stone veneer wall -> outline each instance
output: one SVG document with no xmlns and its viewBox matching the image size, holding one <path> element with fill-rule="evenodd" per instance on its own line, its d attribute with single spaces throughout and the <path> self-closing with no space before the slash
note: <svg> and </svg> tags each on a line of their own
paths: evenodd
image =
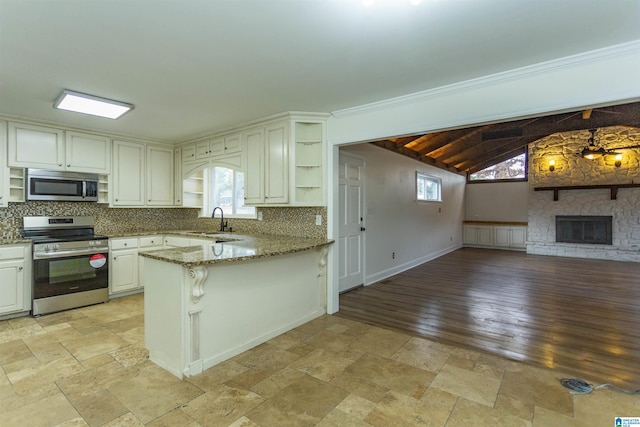
<svg viewBox="0 0 640 427">
<path fill-rule="evenodd" d="M 109 208 L 103 204 L 76 202 L 29 202 L 25 203 L 10 203 L 7 208 L 0 208 L 0 238 L 5 239 L 16 239 L 22 237 L 22 216 L 51 216 L 82 215 L 94 216 L 96 223 L 96 233 L 111 235 L 118 234 L 180 230 L 217 231 L 219 227 L 220 219 L 198 218 L 199 209 L 185 208 Z M 228 219 L 229 226 L 233 227 L 234 232 L 246 234 L 269 234 L 300 237 L 326 238 L 326 207 L 305 208 L 284 208 L 260 208 L 263 214 L 263 221 L 244 219 Z M 315 215 L 322 215 L 322 226 L 315 225 Z"/>
<path fill-rule="evenodd" d="M 640 262 L 640 188 L 619 189 L 616 200 L 611 200 L 609 189 L 559 190 L 559 201 L 553 201 L 553 193 L 545 191 L 534 192 L 535 187 L 636 183 L 640 183 L 640 149 L 622 150 L 623 158 L 621 167 L 614 167 L 615 157 L 609 156 L 593 160 L 584 159 L 577 155 L 587 144 L 590 132 L 583 131 L 554 134 L 529 145 L 529 181 L 527 253 L 548 255 L 631 261 Z M 613 245 L 568 244 L 555 242 L 555 215 L 613 215 Z M 610 127 L 597 130 L 596 137 L 605 148 L 612 149 L 623 146 L 640 145 L 640 130 L 626 127 Z M 549 171 L 549 163 L 551 159 L 555 160 L 555 171 Z"/>
</svg>

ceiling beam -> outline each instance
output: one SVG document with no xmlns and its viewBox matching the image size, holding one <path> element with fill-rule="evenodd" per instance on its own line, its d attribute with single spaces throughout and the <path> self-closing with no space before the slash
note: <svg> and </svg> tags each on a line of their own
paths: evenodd
<svg viewBox="0 0 640 427">
<path fill-rule="evenodd" d="M 461 171 L 429 157 L 422 155 L 414 150 L 403 147 L 398 147 L 393 143 L 384 139 L 383 141 L 376 141 L 369 143 L 413 159 L 426 164 L 457 174 L 461 174 Z"/>
</svg>

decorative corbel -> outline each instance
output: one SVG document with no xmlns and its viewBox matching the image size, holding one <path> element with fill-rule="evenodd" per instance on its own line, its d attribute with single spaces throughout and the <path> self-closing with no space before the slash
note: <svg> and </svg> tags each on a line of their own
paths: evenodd
<svg viewBox="0 0 640 427">
<path fill-rule="evenodd" d="M 207 268 L 201 266 L 189 268 L 188 272 L 191 279 L 191 298 L 194 303 L 198 303 L 200 299 L 204 296 L 204 283 L 207 277 L 208 272 Z"/>
</svg>

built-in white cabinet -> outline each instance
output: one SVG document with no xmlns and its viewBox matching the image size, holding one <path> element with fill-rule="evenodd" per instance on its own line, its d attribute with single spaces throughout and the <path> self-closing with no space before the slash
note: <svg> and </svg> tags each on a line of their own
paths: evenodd
<svg viewBox="0 0 640 427">
<path fill-rule="evenodd" d="M 65 131 L 65 159 L 66 169 L 75 171 L 102 174 L 109 174 L 111 167 L 111 142 L 110 138 L 102 136 L 72 131 Z"/>
<path fill-rule="evenodd" d="M 197 142 L 195 145 L 195 159 L 198 160 L 208 159 L 241 152 L 243 148 L 242 140 L 243 132 L 236 132 L 231 134 L 218 136 L 213 138 Z"/>
<path fill-rule="evenodd" d="M 493 245 L 493 226 L 479 225 L 464 225 L 463 234 L 463 243 L 470 245 L 476 245 L 489 246 Z"/>
<path fill-rule="evenodd" d="M 173 148 L 148 145 L 146 153 L 146 163 L 147 167 L 146 174 L 146 202 L 147 206 L 174 206 L 174 173 Z"/>
<path fill-rule="evenodd" d="M 10 182 L 9 175 L 10 171 L 6 163 L 6 158 L 7 150 L 6 141 L 7 127 L 5 122 L 0 121 L 0 207 L 7 207 L 11 193 L 10 188 Z"/>
<path fill-rule="evenodd" d="M 8 132 L 8 166 L 12 167 L 33 168 L 98 173 L 109 173 L 110 167 L 111 139 L 103 136 L 35 125 L 10 122 Z"/>
<path fill-rule="evenodd" d="M 520 226 L 494 226 L 494 245 L 498 247 L 525 249 L 526 247 L 526 227 Z"/>
<path fill-rule="evenodd" d="M 477 246 L 507 249 L 526 249 L 526 243 L 527 227 L 524 225 L 505 225 L 485 223 L 481 224 L 464 224 L 463 229 L 463 244 L 469 246 Z"/>
<path fill-rule="evenodd" d="M 114 163 L 111 189 L 113 206 L 141 206 L 145 205 L 145 161 L 146 149 L 145 144 L 141 143 L 122 141 L 115 140 L 113 144 L 113 154 Z"/>
<path fill-rule="evenodd" d="M 112 197 L 112 206 L 124 206 L 128 207 L 145 206 L 174 206 L 174 199 L 173 148 L 149 145 L 142 143 L 116 140 L 113 144 L 114 162 L 111 187 Z"/>
<path fill-rule="evenodd" d="M 264 126 L 255 127 L 245 131 L 245 205 L 282 205 L 287 203 L 289 199 L 288 182 L 289 157 L 288 136 L 288 122 L 282 122 Z"/>
<path fill-rule="evenodd" d="M 109 294 L 115 294 L 133 291 L 140 289 L 138 255 L 138 238 L 118 238 L 109 240 L 110 250 L 109 277 Z"/>
<path fill-rule="evenodd" d="M 4 245 L 0 247 L 0 316 L 4 316 L 24 312 L 31 310 L 31 249 L 29 245 Z"/>
<path fill-rule="evenodd" d="M 294 120 L 292 127 L 292 155 L 293 159 L 291 163 L 293 179 L 293 183 L 291 191 L 291 204 L 305 206 L 326 205 L 325 188 L 324 184 L 326 175 L 325 168 L 325 126 L 324 121 L 306 121 Z"/>
<path fill-rule="evenodd" d="M 174 179 L 173 183 L 174 187 L 174 206 L 182 206 L 183 202 L 183 196 L 182 198 L 183 191 L 182 168 L 182 149 L 178 148 L 174 150 L 174 155 L 173 159 L 174 163 Z"/>
</svg>

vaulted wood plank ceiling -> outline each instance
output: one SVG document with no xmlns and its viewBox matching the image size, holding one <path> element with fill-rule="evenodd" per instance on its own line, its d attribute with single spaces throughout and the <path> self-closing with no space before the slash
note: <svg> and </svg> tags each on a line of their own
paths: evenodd
<svg viewBox="0 0 640 427">
<path fill-rule="evenodd" d="M 640 128 L 640 102 L 638 102 L 545 116 L 439 132 L 391 138 L 370 142 L 373 144 L 431 165 L 457 173 L 474 173 L 525 152 L 528 144 L 555 133 L 577 131 L 614 126 L 628 126 Z"/>
</svg>

